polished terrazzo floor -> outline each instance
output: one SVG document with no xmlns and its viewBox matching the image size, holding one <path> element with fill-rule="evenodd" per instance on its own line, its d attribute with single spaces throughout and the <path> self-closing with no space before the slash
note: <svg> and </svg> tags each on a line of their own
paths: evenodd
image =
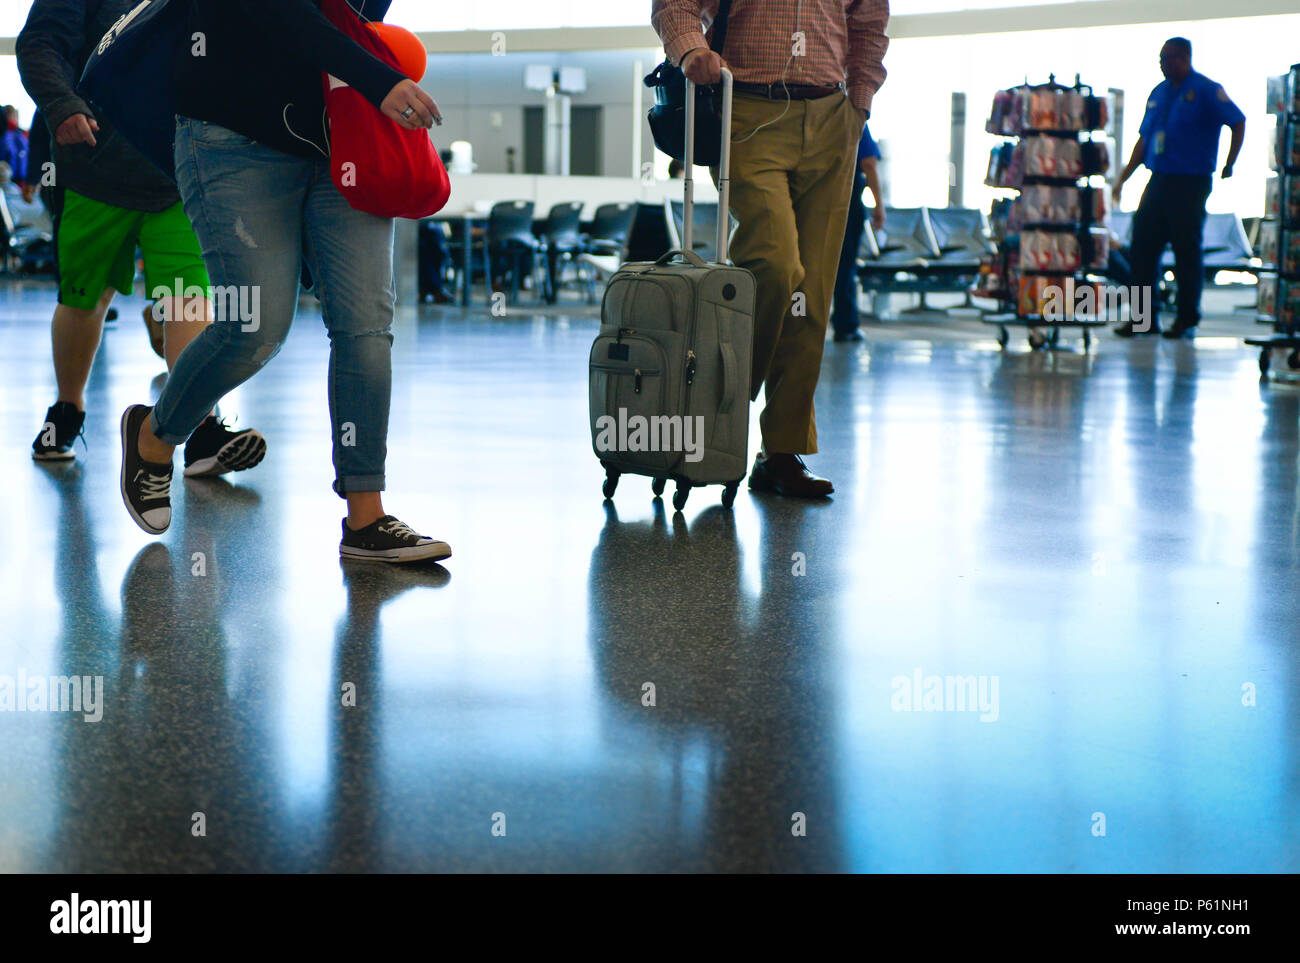
<svg viewBox="0 0 1300 963">
<path fill-rule="evenodd" d="M 1234 339 L 1256 331 L 1248 322 L 1216 322 L 1196 345 L 1102 340 L 1090 354 L 998 352 L 991 330 L 965 320 L 871 326 L 867 345 L 829 345 L 818 401 L 824 453 L 811 462 L 838 485 L 834 502 L 814 506 L 740 494 L 732 513 L 721 510 L 715 489 L 695 493 L 681 516 L 651 500 L 647 482 L 629 477 L 606 505 L 587 433 L 585 363 L 596 322 L 585 307 L 491 318 L 485 309 L 404 309 L 398 322 L 388 507 L 455 548 L 445 569 L 342 568 L 336 554 L 341 503 L 330 491 L 324 336 L 316 314 L 301 317 L 283 353 L 224 406 L 270 440 L 265 463 L 229 480 L 180 483 L 172 530 L 155 542 L 130 523 L 117 494 L 117 420 L 124 405 L 147 398 L 160 370 L 130 301 L 106 337 L 90 388 L 87 447 L 69 469 L 34 467 L 27 448 L 52 394 L 48 355 L 49 286 L 0 286 L 0 456 L 9 497 L 0 562 L 0 676 L 103 676 L 103 720 L 91 723 L 64 712 L 0 712 L 0 871 L 1295 871 L 1300 869 L 1300 508 L 1297 504 L 1300 390 L 1259 385 L 1255 354 Z M 980 711 L 898 711 L 915 677 L 974 676 L 990 699 Z"/>
</svg>

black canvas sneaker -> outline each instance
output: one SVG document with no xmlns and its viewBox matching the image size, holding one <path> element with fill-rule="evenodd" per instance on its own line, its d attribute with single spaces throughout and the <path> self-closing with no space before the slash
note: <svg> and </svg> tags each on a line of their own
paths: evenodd
<svg viewBox="0 0 1300 963">
<path fill-rule="evenodd" d="M 217 417 L 209 415 L 192 434 L 185 447 L 184 458 L 184 476 L 189 477 L 213 476 L 235 471 L 241 471 L 255 466 L 264 458 L 266 451 L 266 439 L 255 429 L 232 431 Z"/>
<path fill-rule="evenodd" d="M 151 409 L 144 405 L 132 405 L 125 410 L 121 422 L 122 446 L 122 463 L 120 484 L 123 500 L 131 516 L 142 529 L 153 535 L 161 534 L 169 527 L 171 515 L 169 491 L 173 472 L 172 465 L 147 462 L 140 457 L 138 449 L 138 437 L 141 426 Z"/>
<path fill-rule="evenodd" d="M 389 562 L 438 561 L 451 557 L 452 552 L 447 543 L 420 535 L 392 515 L 386 515 L 362 529 L 353 531 L 344 519 L 340 555 L 346 559 L 364 559 Z"/>
<path fill-rule="evenodd" d="M 33 459 L 39 461 L 64 461 L 74 459 L 73 444 L 78 437 L 82 437 L 84 445 L 83 429 L 85 414 L 69 402 L 57 402 L 47 410 L 44 423 L 33 444 Z"/>
</svg>

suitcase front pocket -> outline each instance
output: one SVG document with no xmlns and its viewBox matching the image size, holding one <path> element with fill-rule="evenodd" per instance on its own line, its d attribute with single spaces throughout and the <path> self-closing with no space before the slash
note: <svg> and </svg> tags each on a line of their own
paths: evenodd
<svg viewBox="0 0 1300 963">
<path fill-rule="evenodd" d="M 681 457 L 666 411 L 667 362 L 663 349 L 652 340 L 625 335 L 621 338 L 607 337 L 598 338 L 592 349 L 590 368 L 590 410 L 593 445 L 598 457 L 627 468 L 648 472 L 669 471 Z"/>
</svg>

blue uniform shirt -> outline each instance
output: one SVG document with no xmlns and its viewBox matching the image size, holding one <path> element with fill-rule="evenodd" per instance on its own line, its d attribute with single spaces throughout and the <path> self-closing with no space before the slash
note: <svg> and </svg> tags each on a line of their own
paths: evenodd
<svg viewBox="0 0 1300 963">
<path fill-rule="evenodd" d="M 1244 114 L 1229 98 L 1222 86 L 1193 70 L 1179 87 L 1166 80 L 1152 90 L 1139 132 L 1146 140 L 1145 165 L 1154 172 L 1187 175 L 1213 175 L 1216 167 L 1221 126 L 1234 126 L 1245 119 Z"/>
<path fill-rule="evenodd" d="M 869 126 L 864 125 L 863 133 L 859 143 L 857 157 L 860 165 L 861 160 L 868 157 L 877 158 L 882 157 L 881 152 L 878 146 L 872 137 L 869 130 Z"/>
</svg>

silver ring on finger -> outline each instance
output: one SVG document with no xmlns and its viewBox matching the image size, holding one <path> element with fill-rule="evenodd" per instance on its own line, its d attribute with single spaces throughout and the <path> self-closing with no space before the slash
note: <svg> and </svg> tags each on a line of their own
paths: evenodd
<svg viewBox="0 0 1300 963">
<path fill-rule="evenodd" d="M 414 115 L 415 111 L 413 106 L 408 105 L 401 113 L 400 116 L 404 119 L 409 120 Z"/>
</svg>

